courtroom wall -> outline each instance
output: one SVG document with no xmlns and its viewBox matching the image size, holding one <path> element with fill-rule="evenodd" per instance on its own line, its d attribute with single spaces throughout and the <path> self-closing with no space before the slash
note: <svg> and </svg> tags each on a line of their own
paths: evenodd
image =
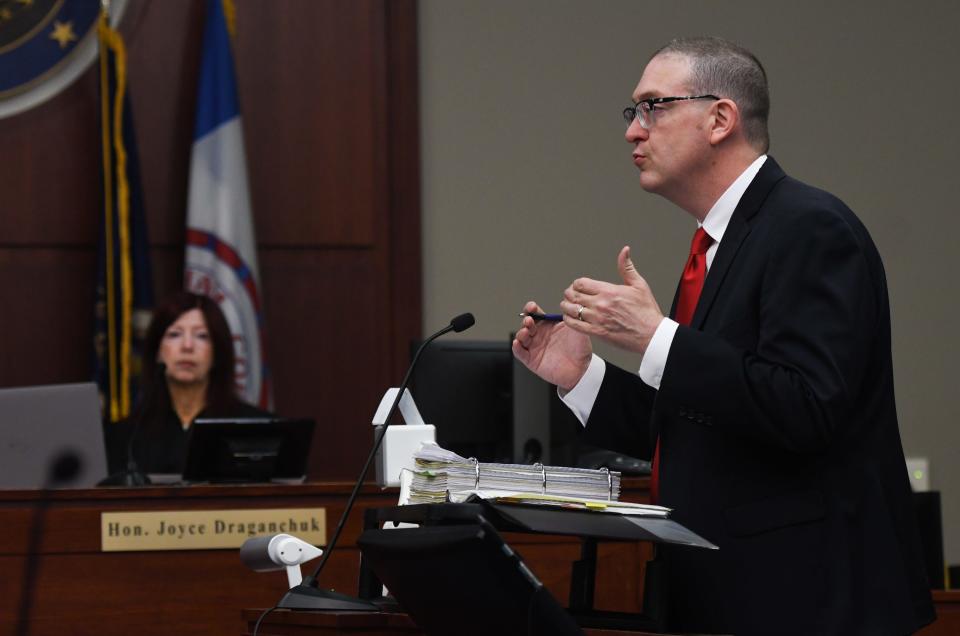
<svg viewBox="0 0 960 636">
<path fill-rule="evenodd" d="M 956 70 L 960 57 L 960 4 L 949 0 L 909 3 L 885 1 L 800 2 L 676 0 L 672 2 L 539 0 L 422 0 L 419 6 L 422 153 L 424 331 L 433 330 L 455 313 L 471 309 L 479 321 L 468 337 L 505 338 L 518 326 L 517 311 L 531 297 L 550 309 L 558 304 L 564 288 L 578 275 L 616 281 L 616 254 L 625 243 L 633 247 L 633 259 L 663 306 L 670 303 L 694 226 L 684 212 L 640 189 L 620 116 L 651 52 L 676 35 L 714 34 L 740 41 L 758 55 L 770 75 L 772 153 L 789 174 L 837 194 L 853 208 L 868 227 L 883 256 L 890 289 L 899 416 L 906 455 L 930 458 L 932 486 L 943 492 L 945 542 L 948 562 L 960 563 L 960 434 L 955 365 L 960 349 L 955 323 L 960 307 L 954 264 L 960 225 L 958 164 L 960 87 Z M 638 358 L 613 352 L 610 358 L 636 369 Z"/>
</svg>

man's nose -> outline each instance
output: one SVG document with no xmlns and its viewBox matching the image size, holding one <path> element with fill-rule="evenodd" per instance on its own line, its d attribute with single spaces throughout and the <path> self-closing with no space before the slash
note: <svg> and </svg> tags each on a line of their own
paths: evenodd
<svg viewBox="0 0 960 636">
<path fill-rule="evenodd" d="M 638 118 L 634 117 L 631 121 L 626 130 L 625 135 L 626 141 L 630 143 L 635 143 L 646 138 L 648 136 L 648 132 L 640 123 Z"/>
</svg>

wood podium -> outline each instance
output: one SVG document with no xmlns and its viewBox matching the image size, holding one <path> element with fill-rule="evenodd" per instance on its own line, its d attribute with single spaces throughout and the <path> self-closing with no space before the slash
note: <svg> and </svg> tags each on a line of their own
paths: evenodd
<svg viewBox="0 0 960 636">
<path fill-rule="evenodd" d="M 338 613 L 294 612 L 279 610 L 268 615 L 261 625 L 257 636 L 330 636 L 349 633 L 354 636 L 422 636 L 423 632 L 419 630 L 409 617 L 403 614 L 383 614 L 377 615 L 342 612 Z M 915 636 L 954 636 L 960 633 L 960 590 L 934 590 L 933 595 L 939 620 L 918 632 Z M 625 631 L 593 629 L 586 628 L 584 632 L 586 636 L 668 636 Z M 251 636 L 256 622 L 263 610 L 248 609 L 242 613 L 248 628 L 241 633 L 245 636 Z M 776 633 L 775 628 L 770 633 Z"/>
<path fill-rule="evenodd" d="M 424 636 L 424 632 L 418 629 L 414 622 L 405 614 L 381 614 L 338 612 L 327 613 L 311 612 L 292 612 L 285 610 L 279 610 L 272 613 L 261 623 L 257 636 L 302 636 L 306 634 L 313 636 L 330 636 L 344 634 L 355 636 Z M 586 628 L 584 632 L 585 636 L 670 636 L 662 634 L 653 634 L 646 632 L 594 629 Z M 252 610 L 245 610 L 244 615 L 248 625 L 243 635 L 250 636 L 261 612 Z M 454 625 L 451 629 L 452 634 L 457 633 Z"/>
<path fill-rule="evenodd" d="M 344 483 L 311 483 L 298 485 L 244 485 L 125 488 L 42 491 L 0 491 L 0 621 L 0 635 L 13 634 L 22 610 L 25 568 L 32 563 L 34 593 L 29 608 L 29 634 L 165 635 L 172 633 L 183 635 L 241 634 L 247 627 L 240 611 L 246 608 L 269 607 L 286 591 L 286 575 L 282 572 L 256 573 L 241 565 L 237 549 L 122 552 L 101 551 L 101 512 L 253 509 L 258 508 L 325 508 L 328 534 L 334 529 L 353 484 Z M 597 582 L 596 607 L 620 611 L 638 611 L 642 598 L 643 564 L 649 557 L 649 548 L 643 544 L 615 543 L 600 546 L 598 563 L 605 576 Z M 397 491 L 365 487 L 320 580 L 321 586 L 356 595 L 360 561 L 355 541 L 360 532 L 364 509 L 396 505 Z M 559 537 L 506 534 L 507 540 L 516 547 L 557 599 L 568 598 L 570 565 L 580 557 L 580 541 Z M 646 501 L 647 479 L 625 479 L 623 486 L 623 500 Z M 41 532 L 34 531 L 40 510 L 43 522 Z M 34 557 L 30 558 L 32 536 Z"/>
</svg>

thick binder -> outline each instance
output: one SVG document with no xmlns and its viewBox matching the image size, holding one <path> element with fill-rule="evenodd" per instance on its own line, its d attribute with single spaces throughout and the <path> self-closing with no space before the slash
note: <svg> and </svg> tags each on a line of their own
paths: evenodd
<svg viewBox="0 0 960 636">
<path fill-rule="evenodd" d="M 621 473 L 604 468 L 596 469 L 545 465 L 541 463 L 527 464 L 513 464 L 480 462 L 475 458 L 465 458 L 434 444 L 425 443 L 414 453 L 415 467 L 411 490 L 411 504 L 438 503 L 448 498 L 447 492 L 455 494 L 471 491 L 500 491 L 564 496 L 578 498 L 602 499 L 614 501 L 619 499 L 621 484 Z"/>
<path fill-rule="evenodd" d="M 423 504 L 366 510 L 364 522 L 365 531 L 359 543 L 362 555 L 359 596 L 370 599 L 380 597 L 382 584 L 379 574 L 396 579 L 396 572 L 388 572 L 390 535 L 395 535 L 402 530 L 378 530 L 386 522 L 418 523 L 421 531 L 443 526 L 484 526 L 490 532 L 517 532 L 576 536 L 582 539 L 581 559 L 573 564 L 569 605 L 569 613 L 581 627 L 640 630 L 662 632 L 666 629 L 665 566 L 659 557 L 647 563 L 644 590 L 644 610 L 642 614 L 597 611 L 593 608 L 598 540 L 632 540 L 681 545 L 703 549 L 718 549 L 713 544 L 670 519 L 619 515 L 594 512 L 485 502 L 454 504 Z M 417 621 L 417 614 L 407 605 L 412 590 L 398 591 L 388 583 L 390 590 Z M 364 542 L 378 532 L 380 552 L 374 556 Z M 446 568 L 463 572 L 453 560 L 443 562 Z"/>
</svg>

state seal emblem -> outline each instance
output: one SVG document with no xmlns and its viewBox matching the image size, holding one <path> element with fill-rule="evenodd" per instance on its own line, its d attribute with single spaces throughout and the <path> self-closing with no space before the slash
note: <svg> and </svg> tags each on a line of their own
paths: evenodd
<svg viewBox="0 0 960 636">
<path fill-rule="evenodd" d="M 0 117 L 11 116 L 33 107 L 53 97 L 80 76 L 97 56 L 97 20 L 101 7 L 100 0 L 0 0 Z M 116 22 L 124 7 L 126 0 L 114 0 L 111 12 Z"/>
</svg>

